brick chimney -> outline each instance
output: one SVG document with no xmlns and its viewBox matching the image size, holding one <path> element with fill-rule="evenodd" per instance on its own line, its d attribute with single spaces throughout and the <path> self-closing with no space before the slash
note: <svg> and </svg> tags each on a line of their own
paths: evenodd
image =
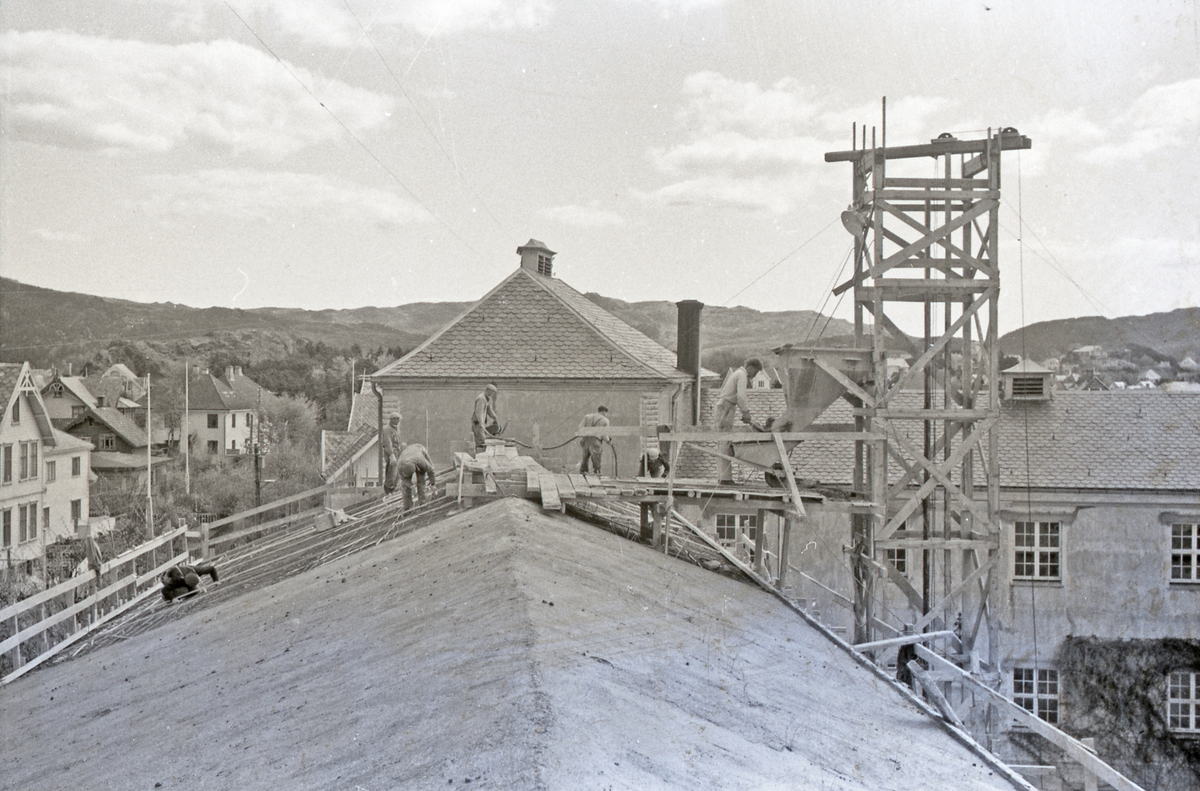
<svg viewBox="0 0 1200 791">
<path fill-rule="evenodd" d="M 541 241 L 531 238 L 526 244 L 517 248 L 517 252 L 521 257 L 521 268 L 534 273 L 548 277 L 552 276 L 553 258 L 556 254 L 544 245 Z"/>
</svg>

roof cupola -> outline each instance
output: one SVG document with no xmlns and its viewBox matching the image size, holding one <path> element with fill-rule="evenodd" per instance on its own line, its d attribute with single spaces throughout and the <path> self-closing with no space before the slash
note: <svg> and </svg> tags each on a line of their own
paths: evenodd
<svg viewBox="0 0 1200 791">
<path fill-rule="evenodd" d="M 552 276 L 553 257 L 557 254 L 545 246 L 543 242 L 531 238 L 526 244 L 517 248 L 517 252 L 521 257 L 521 268 L 534 273 L 548 277 Z"/>
</svg>

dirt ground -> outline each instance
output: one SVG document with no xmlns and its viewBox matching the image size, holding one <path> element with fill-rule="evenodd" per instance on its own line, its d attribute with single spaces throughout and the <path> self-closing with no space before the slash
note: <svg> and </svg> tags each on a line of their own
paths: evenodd
<svg viewBox="0 0 1200 791">
<path fill-rule="evenodd" d="M 542 789 L 985 789 L 1014 787 L 935 723 L 769 595 L 567 517 L 545 514 L 526 501 L 511 499 L 469 510 L 370 549 L 212 607 L 177 605 L 178 615 L 157 628 L 28 675 L 0 690 L 0 787 L 7 789 L 332 789 L 358 790 L 447 788 Z"/>
</svg>

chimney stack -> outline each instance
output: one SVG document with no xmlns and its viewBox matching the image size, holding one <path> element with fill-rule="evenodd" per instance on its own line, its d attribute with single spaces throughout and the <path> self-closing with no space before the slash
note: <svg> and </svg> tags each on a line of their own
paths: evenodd
<svg viewBox="0 0 1200 791">
<path fill-rule="evenodd" d="M 521 268 L 534 273 L 548 277 L 552 277 L 554 251 L 549 250 L 541 241 L 531 238 L 526 244 L 517 248 L 517 252 L 521 257 Z"/>
<path fill-rule="evenodd" d="M 225 371 L 225 377 L 226 381 L 232 383 L 235 378 L 235 368 L 231 365 L 227 365 Z"/>
<path fill-rule="evenodd" d="M 684 300 L 677 303 L 677 367 L 694 376 L 698 376 L 701 366 L 701 349 L 700 334 L 701 316 L 704 303 L 694 300 Z"/>
</svg>

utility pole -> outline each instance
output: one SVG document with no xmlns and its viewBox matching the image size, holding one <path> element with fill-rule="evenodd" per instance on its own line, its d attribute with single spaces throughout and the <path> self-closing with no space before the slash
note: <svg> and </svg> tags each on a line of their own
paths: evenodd
<svg viewBox="0 0 1200 791">
<path fill-rule="evenodd" d="M 261 506 L 262 502 L 261 497 L 262 483 L 261 472 L 262 468 L 261 443 L 261 398 L 262 392 L 260 387 L 258 391 L 258 404 L 256 416 L 256 425 L 252 430 L 252 438 L 254 442 L 255 508 Z"/>
<path fill-rule="evenodd" d="M 146 469 L 147 476 L 146 481 L 146 495 L 147 501 L 145 535 L 147 541 L 154 538 L 154 524 L 152 490 L 152 460 L 151 456 L 152 448 L 153 425 L 152 421 L 151 408 L 150 375 L 146 374 L 146 420 L 147 442 Z"/>
<path fill-rule="evenodd" d="M 185 462 L 185 492 L 190 497 L 191 491 L 190 468 L 190 428 L 189 421 L 190 399 L 190 358 L 185 358 L 185 408 L 183 414 L 183 435 L 181 439 Z"/>
</svg>

